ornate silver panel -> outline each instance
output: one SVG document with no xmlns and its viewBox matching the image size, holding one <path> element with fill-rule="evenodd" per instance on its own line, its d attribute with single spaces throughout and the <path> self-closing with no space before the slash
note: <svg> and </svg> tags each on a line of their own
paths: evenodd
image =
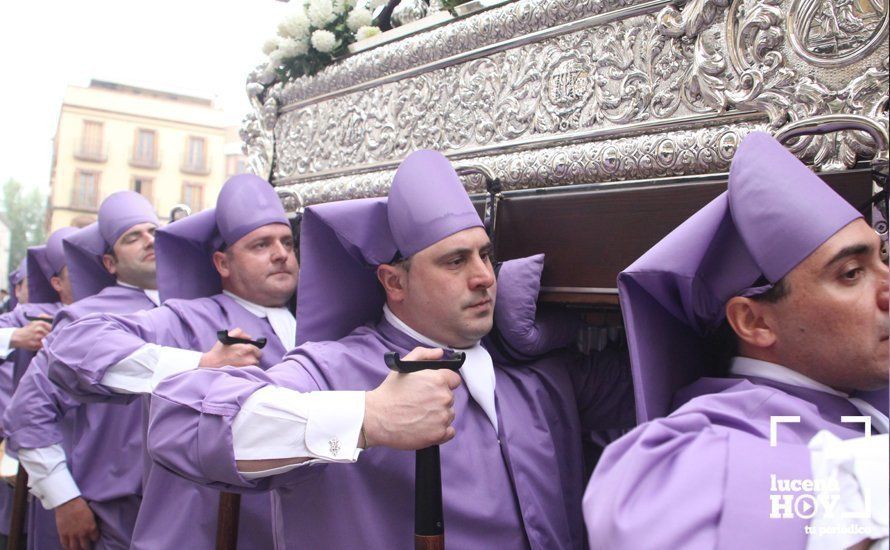
<svg viewBox="0 0 890 550">
<path fill-rule="evenodd" d="M 498 175 L 505 190 L 513 190 L 585 183 L 600 183 L 605 185 L 618 181 L 686 176 L 726 171 L 741 139 L 752 131 L 767 129 L 766 121 L 759 123 L 749 122 L 584 143 L 544 149 L 478 157 L 473 159 L 472 163 L 485 165 Z M 394 170 L 388 169 L 365 174 L 344 176 L 305 183 L 279 187 L 297 192 L 304 206 L 346 199 L 382 196 L 387 195 Z M 481 178 L 464 177 L 465 186 L 470 193 L 486 193 L 484 182 Z M 457 161 L 455 166 L 461 166 L 463 162 Z"/>
<path fill-rule="evenodd" d="M 432 148 L 491 167 L 509 189 L 725 171 L 735 140 L 755 127 L 773 131 L 791 121 L 832 113 L 865 115 L 887 126 L 888 84 L 887 0 L 857 0 L 854 4 L 824 0 L 692 0 L 681 8 L 648 3 L 650 13 L 624 11 L 603 14 L 581 29 L 537 39 L 513 41 L 499 51 L 480 57 L 462 46 L 467 58 L 434 70 L 421 71 L 365 89 L 311 103 L 295 100 L 294 87 L 306 87 L 325 73 L 283 89 L 252 84 L 249 92 L 259 115 L 248 120 L 245 127 L 252 167 L 299 192 L 306 203 L 385 194 L 393 165 L 413 149 Z M 861 132 L 800 138 L 790 146 L 799 156 L 824 169 L 848 166 L 875 153 L 873 141 Z M 437 33 L 464 32 L 460 26 L 511 13 L 520 20 L 512 24 L 500 19 L 491 34 L 517 36 L 515 29 L 531 25 L 521 15 L 529 2 L 520 1 L 391 45 L 411 49 L 410 40 L 428 40 Z M 552 11 L 550 20 L 588 14 L 589 3 L 543 0 L 533 3 Z M 427 41 L 425 55 L 448 56 L 454 48 Z M 368 73 L 359 73 L 347 86 L 363 79 Z M 348 58 L 336 70 L 346 70 Z"/>
<path fill-rule="evenodd" d="M 332 92 L 360 83 L 423 65 L 450 56 L 582 18 L 636 3 L 641 0 L 518 0 L 511 3 L 402 40 L 349 57 L 337 64 L 331 66 L 312 78 L 301 79 L 286 86 L 281 92 L 281 103 L 288 104 Z"/>
</svg>

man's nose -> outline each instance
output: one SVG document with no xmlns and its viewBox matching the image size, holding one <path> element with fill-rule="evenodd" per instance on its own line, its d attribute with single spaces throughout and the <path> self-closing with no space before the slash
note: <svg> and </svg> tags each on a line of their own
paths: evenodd
<svg viewBox="0 0 890 550">
<path fill-rule="evenodd" d="M 281 243 L 276 241 L 272 244 L 271 251 L 271 257 L 272 261 L 279 261 L 287 257 L 288 251 L 286 247 Z"/>
<path fill-rule="evenodd" d="M 473 260 L 473 272 L 470 279 L 470 285 L 471 289 L 476 289 L 481 288 L 486 289 L 492 286 L 495 282 L 494 271 L 490 262 L 480 257 L 478 257 Z"/>
</svg>

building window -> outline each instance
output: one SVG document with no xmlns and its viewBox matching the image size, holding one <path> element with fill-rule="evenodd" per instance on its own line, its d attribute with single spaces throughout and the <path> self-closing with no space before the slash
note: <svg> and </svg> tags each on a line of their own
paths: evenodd
<svg viewBox="0 0 890 550">
<path fill-rule="evenodd" d="M 75 176 L 75 182 L 72 197 L 72 206 L 76 208 L 95 209 L 98 207 L 98 196 L 99 176 L 99 172 L 78 170 Z"/>
<path fill-rule="evenodd" d="M 182 191 L 181 202 L 189 207 L 193 214 L 203 209 L 203 191 L 204 187 L 201 183 L 185 182 L 182 187 Z"/>
<path fill-rule="evenodd" d="M 239 155 L 227 155 L 226 160 L 226 176 L 227 178 L 232 176 L 247 173 L 247 164 L 246 159 L 243 155 L 237 154 Z"/>
<path fill-rule="evenodd" d="M 157 145 L 156 132 L 152 130 L 137 129 L 135 145 L 131 164 L 142 167 L 154 168 L 158 168 L 157 155 Z"/>
<path fill-rule="evenodd" d="M 75 156 L 81 160 L 96 161 L 102 162 L 106 160 L 103 150 L 103 124 L 100 122 L 84 120 L 80 145 L 78 152 Z"/>
<path fill-rule="evenodd" d="M 201 174 L 205 174 L 209 172 L 207 165 L 206 152 L 206 143 L 205 138 L 190 136 L 187 141 L 187 146 L 185 160 L 182 166 L 182 170 L 189 173 Z"/>
<path fill-rule="evenodd" d="M 153 203 L 153 179 L 140 176 L 135 176 L 133 180 L 132 190 L 146 197 L 149 201 Z"/>
</svg>

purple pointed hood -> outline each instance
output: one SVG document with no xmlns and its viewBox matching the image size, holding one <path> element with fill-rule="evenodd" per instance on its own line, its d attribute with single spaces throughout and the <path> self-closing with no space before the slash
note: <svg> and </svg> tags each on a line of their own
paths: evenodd
<svg viewBox="0 0 890 550">
<path fill-rule="evenodd" d="M 105 269 L 101 259 L 108 249 L 108 244 L 101 235 L 98 222 L 94 222 L 64 239 L 64 248 L 68 264 L 72 287 L 75 300 L 80 300 L 98 293 L 104 288 L 116 284 L 116 278 Z"/>
<path fill-rule="evenodd" d="M 109 250 L 124 233 L 134 226 L 144 223 L 151 223 L 157 226 L 159 221 L 152 205 L 143 195 L 132 191 L 121 191 L 109 195 L 100 206 L 98 216 L 98 225 L 100 233 Z"/>
<path fill-rule="evenodd" d="M 99 209 L 98 221 L 80 230 L 64 239 L 64 249 L 68 264 L 75 301 L 98 293 L 105 287 L 116 284 L 116 278 L 105 269 L 102 261 L 103 255 L 109 251 L 123 234 L 134 226 L 145 223 L 160 224 L 151 205 L 145 197 L 133 191 L 121 191 L 112 194 L 103 201 Z"/>
<path fill-rule="evenodd" d="M 399 252 L 403 258 L 407 258 L 448 236 L 468 228 L 484 226 L 456 172 L 446 157 L 439 152 L 427 150 L 419 150 L 408 155 L 395 173 L 388 199 L 388 217 L 391 233 Z"/>
<path fill-rule="evenodd" d="M 66 265 L 66 260 L 63 249 L 63 239 L 77 231 L 75 227 L 64 227 L 57 230 L 50 235 L 46 244 L 29 248 L 27 256 L 28 268 L 29 302 L 34 303 L 47 303 L 58 302 L 60 299 L 58 294 L 53 288 L 50 281 L 52 277 L 58 274 Z"/>
<path fill-rule="evenodd" d="M 27 263 L 27 257 L 23 257 L 18 266 L 9 276 L 10 287 L 17 285 L 26 277 Z"/>
<path fill-rule="evenodd" d="M 216 207 L 178 220 L 157 231 L 155 244 L 158 270 L 158 288 L 162 301 L 173 298 L 192 299 L 221 293 L 221 280 L 212 262 L 212 255 L 223 245 L 231 245 L 259 227 L 276 223 L 290 225 L 276 190 L 266 181 L 254 175 L 238 175 L 228 180 L 220 191 Z"/>
<path fill-rule="evenodd" d="M 757 132 L 749 135 L 740 145 L 731 166 L 728 190 L 688 219 L 619 275 L 618 281 L 621 306 L 627 331 L 634 381 L 638 422 L 668 414 L 675 391 L 702 376 L 713 359 L 705 353 L 707 337 L 723 320 L 725 304 L 732 296 L 765 292 L 833 235 L 861 215 L 817 176 L 768 134 Z M 756 288 L 750 288 L 763 277 L 769 284 Z"/>
<path fill-rule="evenodd" d="M 9 295 L 9 311 L 12 311 L 18 304 L 18 300 L 16 296 L 15 287 L 25 279 L 27 267 L 27 254 L 21 261 L 16 269 L 10 273 L 8 279 L 9 285 L 8 289 Z"/>
<path fill-rule="evenodd" d="M 379 319 L 386 298 L 376 278 L 376 266 L 393 261 L 398 251 L 400 257 L 407 258 L 450 235 L 472 227 L 484 226 L 449 161 L 442 154 L 432 151 L 417 151 L 406 158 L 396 172 L 388 199 L 379 198 L 344 201 L 312 206 L 306 209 L 301 226 L 301 255 L 302 263 L 297 306 L 298 344 L 310 341 L 336 340 L 345 336 L 357 327 Z"/>
</svg>

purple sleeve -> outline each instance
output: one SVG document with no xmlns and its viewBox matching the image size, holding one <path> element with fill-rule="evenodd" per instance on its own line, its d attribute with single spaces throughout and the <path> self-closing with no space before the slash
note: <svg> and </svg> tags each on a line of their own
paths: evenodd
<svg viewBox="0 0 890 550">
<path fill-rule="evenodd" d="M 298 468 L 282 475 L 254 480 L 246 480 L 238 472 L 233 450 L 232 423 L 247 398 L 262 387 L 276 385 L 304 392 L 320 389 L 298 361 L 307 359 L 290 355 L 266 372 L 257 367 L 210 369 L 199 369 L 168 377 L 159 384 L 152 395 L 148 440 L 149 453 L 156 462 L 193 481 L 220 489 L 238 491 L 254 489 L 265 490 L 290 481 L 318 468 Z"/>
<path fill-rule="evenodd" d="M 590 481 L 584 496 L 583 509 L 591 548 L 608 549 L 637 548 L 802 548 L 806 545 L 805 526 L 808 520 L 771 518 L 770 482 L 772 474 L 785 479 L 805 479 L 811 476 L 809 451 L 804 444 L 788 444 L 770 447 L 768 440 L 745 431 L 713 424 L 703 413 L 688 413 L 646 423 L 607 447 Z"/>
<path fill-rule="evenodd" d="M 26 318 L 22 307 L 20 305 L 12 311 L 0 315 L 0 328 L 8 328 L 12 327 L 19 328 L 24 326 L 29 322 Z"/>
<path fill-rule="evenodd" d="M 173 311 L 165 307 L 124 315 L 93 313 L 72 322 L 57 332 L 51 343 L 47 345 L 48 376 L 78 400 L 88 402 L 98 401 L 128 403 L 138 396 L 115 393 L 99 383 L 110 368 L 148 343 L 155 343 L 188 347 L 188 337 L 175 329 L 182 324 Z"/>
<path fill-rule="evenodd" d="M 33 359 L 14 394 L 4 415 L 3 422 L 4 431 L 9 439 L 10 446 L 15 452 L 21 448 L 39 448 L 62 443 L 63 437 L 60 425 L 65 414 L 73 408 L 77 407 L 78 403 L 64 393 L 48 379 L 46 368 L 46 352 L 42 349 Z"/>
</svg>

